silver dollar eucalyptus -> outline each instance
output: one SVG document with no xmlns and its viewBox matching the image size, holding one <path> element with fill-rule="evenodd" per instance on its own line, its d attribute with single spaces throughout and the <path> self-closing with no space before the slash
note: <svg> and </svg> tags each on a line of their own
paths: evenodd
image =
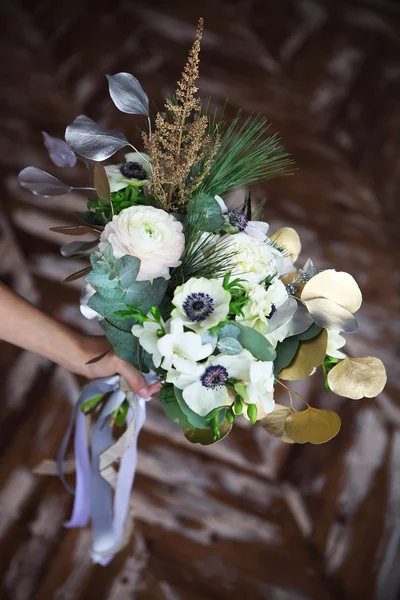
<svg viewBox="0 0 400 600">
<path fill-rule="evenodd" d="M 109 92 L 112 99 L 117 108 L 124 113 L 133 114 L 137 114 L 147 116 L 149 115 L 149 105 L 148 98 L 138 80 L 132 75 L 128 73 L 122 72 L 115 75 L 106 75 L 109 85 Z"/>
<path fill-rule="evenodd" d="M 91 119 L 84 115 L 79 115 L 66 129 L 65 139 L 73 151 L 86 158 L 98 161 L 106 160 L 119 150 L 127 146 L 133 147 L 122 133 L 115 131 L 108 131 Z"/>
<path fill-rule="evenodd" d="M 60 139 L 51 136 L 44 131 L 42 133 L 44 139 L 44 143 L 48 151 L 50 158 L 55 165 L 59 167 L 72 167 L 76 166 L 77 158 L 74 153 L 64 141 Z"/>
<path fill-rule="evenodd" d="M 34 194 L 39 196 L 48 197 L 63 195 L 68 194 L 73 190 L 73 188 L 46 172 L 36 167 L 29 166 L 23 169 L 18 176 L 18 180 L 21 186 L 29 190 Z"/>
</svg>

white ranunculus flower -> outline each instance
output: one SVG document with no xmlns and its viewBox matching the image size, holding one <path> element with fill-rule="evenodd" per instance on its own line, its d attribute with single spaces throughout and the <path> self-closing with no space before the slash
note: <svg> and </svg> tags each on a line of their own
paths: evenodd
<svg viewBox="0 0 400 600">
<path fill-rule="evenodd" d="M 344 353 L 339 350 L 341 348 L 346 344 L 346 339 L 340 335 L 340 330 L 327 330 L 328 337 L 326 354 L 329 356 L 340 359 L 347 357 Z"/>
<path fill-rule="evenodd" d="M 275 403 L 273 398 L 274 390 L 274 381 L 273 362 L 256 361 L 250 365 L 250 381 L 246 387 L 247 398 L 244 400 L 248 403 L 258 404 L 258 419 L 270 413 L 274 410 Z"/>
<path fill-rule="evenodd" d="M 274 248 L 270 245 L 249 236 L 245 232 L 231 235 L 227 238 L 226 251 L 235 255 L 230 259 L 233 262 L 232 275 L 240 277 L 252 283 L 259 283 L 269 276 L 275 275 L 277 271 Z"/>
<path fill-rule="evenodd" d="M 158 368 L 161 363 L 162 357 L 157 347 L 159 339 L 157 332 L 160 328 L 159 324 L 153 321 L 148 321 L 141 324 L 133 325 L 131 331 L 133 335 L 139 339 L 139 343 L 145 351 L 151 355 L 155 367 Z M 152 318 L 150 313 L 148 318 Z"/>
<path fill-rule="evenodd" d="M 141 262 L 140 269 L 137 277 L 137 281 L 150 280 L 159 277 L 169 278 L 169 268 L 179 266 L 185 243 L 185 239 L 182 229 L 182 224 L 171 215 L 163 210 L 148 206 L 133 206 L 123 210 L 117 215 L 106 226 L 100 237 L 99 251 L 103 251 L 108 244 L 112 245 L 114 257 L 118 259 L 126 255 L 130 255 L 139 258 Z"/>
<path fill-rule="evenodd" d="M 249 381 L 250 375 L 250 366 L 254 359 L 250 352 L 244 350 L 240 354 L 234 355 L 225 355 L 211 356 L 204 365 L 198 364 L 191 373 L 181 373 L 178 371 L 170 371 L 167 375 L 166 381 L 173 383 L 178 388 L 183 390 L 183 398 L 190 408 L 196 413 L 202 416 L 206 416 L 212 409 L 222 406 L 230 405 L 233 401 L 228 391 L 226 384 L 229 378 L 235 378 L 240 380 Z"/>
<path fill-rule="evenodd" d="M 248 220 L 246 216 L 243 212 L 236 210 L 230 210 L 220 196 L 216 195 L 214 198 L 220 206 L 222 213 L 227 215 L 229 222 L 232 226 L 238 227 L 239 231 L 243 232 L 252 237 L 261 241 L 265 241 L 267 238 L 266 234 L 270 225 L 262 221 L 256 221 Z"/>
<path fill-rule="evenodd" d="M 287 330 L 286 326 L 291 320 L 297 309 L 297 301 L 289 296 L 285 286 L 280 279 L 275 279 L 266 289 L 264 285 L 258 284 L 248 284 L 244 286 L 249 297 L 249 302 L 242 308 L 243 316 L 237 316 L 236 319 L 246 326 L 256 330 L 267 338 L 268 341 L 275 346 L 280 341 L 286 337 Z"/>
<path fill-rule="evenodd" d="M 185 326 L 190 329 L 199 333 L 203 333 L 223 321 L 228 316 L 231 296 L 223 287 L 221 282 L 216 279 L 196 278 L 192 278 L 183 285 L 176 288 L 172 302 L 175 307 L 171 314 L 171 318 L 181 318 Z"/>
<path fill-rule="evenodd" d="M 138 187 L 148 184 L 151 177 L 150 156 L 144 153 L 133 152 L 125 155 L 125 162 L 114 165 L 109 165 L 104 167 L 109 180 L 111 192 L 115 192 L 123 189 L 130 185 Z"/>
<path fill-rule="evenodd" d="M 170 320 L 167 324 L 168 333 L 157 341 L 157 348 L 163 359 L 161 367 L 169 372 L 173 367 L 183 373 L 191 373 L 197 362 L 206 358 L 214 351 L 214 346 L 210 343 L 202 344 L 202 340 L 201 336 L 193 332 L 185 332 L 182 319 L 176 318 Z"/>
</svg>

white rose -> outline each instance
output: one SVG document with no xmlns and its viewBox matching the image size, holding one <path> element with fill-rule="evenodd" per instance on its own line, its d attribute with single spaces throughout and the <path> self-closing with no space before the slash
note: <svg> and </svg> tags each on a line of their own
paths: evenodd
<svg viewBox="0 0 400 600">
<path fill-rule="evenodd" d="M 270 245 L 251 237 L 242 231 L 241 233 L 231 235 L 226 247 L 227 252 L 235 254 L 232 259 L 233 265 L 232 274 L 240 277 L 252 283 L 259 283 L 264 280 L 267 276 L 272 276 L 277 273 L 276 258 L 275 249 Z"/>
<path fill-rule="evenodd" d="M 182 224 L 173 217 L 163 210 L 148 206 L 132 206 L 121 211 L 119 215 L 114 216 L 111 222 L 107 223 L 100 237 L 99 250 L 103 251 L 108 244 L 112 245 L 114 257 L 118 259 L 126 255 L 130 255 L 139 258 L 141 262 L 139 273 L 137 277 L 137 281 L 150 280 L 159 277 L 169 278 L 169 268 L 179 266 L 181 256 L 185 246 L 185 238 L 182 232 Z"/>
</svg>

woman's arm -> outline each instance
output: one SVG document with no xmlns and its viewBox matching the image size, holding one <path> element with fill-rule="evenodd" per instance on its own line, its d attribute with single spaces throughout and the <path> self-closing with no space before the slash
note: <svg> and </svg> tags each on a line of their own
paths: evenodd
<svg viewBox="0 0 400 600">
<path fill-rule="evenodd" d="M 145 380 L 138 370 L 128 363 L 118 358 L 105 337 L 89 336 L 77 333 L 48 316 L 8 289 L 5 285 L 0 283 L 0 339 L 39 354 L 45 357 L 75 373 L 83 375 L 90 379 L 108 376 L 118 373 L 125 379 L 133 391 L 145 398 L 149 397 L 161 388 L 159 382 L 148 387 Z M 98 362 L 88 365 L 86 363 L 110 349 L 109 353 Z"/>
</svg>

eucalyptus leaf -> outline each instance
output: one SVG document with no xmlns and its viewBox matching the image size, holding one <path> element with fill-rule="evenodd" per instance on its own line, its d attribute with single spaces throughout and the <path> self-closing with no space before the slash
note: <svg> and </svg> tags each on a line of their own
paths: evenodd
<svg viewBox="0 0 400 600">
<path fill-rule="evenodd" d="M 168 419 L 173 422 L 179 425 L 183 429 L 190 429 L 192 426 L 190 422 L 180 407 L 176 399 L 161 402 L 164 411 Z"/>
<path fill-rule="evenodd" d="M 297 336 L 299 341 L 305 341 L 311 339 L 315 337 L 320 333 L 322 328 L 317 325 L 317 324 L 313 323 L 307 330 Z"/>
<path fill-rule="evenodd" d="M 119 298 L 107 298 L 103 296 L 98 292 L 97 292 L 88 299 L 88 306 L 116 327 L 125 331 L 130 332 L 133 325 L 137 323 L 136 319 L 131 317 L 131 318 L 120 317 L 115 314 L 118 310 L 126 310 L 126 304 Z"/>
<path fill-rule="evenodd" d="M 217 332 L 218 339 L 221 339 L 225 337 L 233 338 L 238 339 L 240 335 L 240 328 L 236 325 L 234 323 L 230 323 L 225 325 Z"/>
<path fill-rule="evenodd" d="M 85 252 L 92 249 L 98 245 L 99 241 L 98 239 L 88 242 L 77 242 L 79 241 L 69 243 L 61 247 L 60 252 L 65 257 L 70 257 L 77 253 L 81 252 Z"/>
<path fill-rule="evenodd" d="M 136 342 L 137 341 L 131 333 L 125 332 L 118 329 L 106 320 L 100 321 L 100 324 L 103 329 L 108 340 L 112 345 L 118 357 L 139 369 L 140 367 L 138 353 L 138 346 Z"/>
<path fill-rule="evenodd" d="M 240 343 L 237 339 L 230 337 L 223 337 L 218 341 L 217 347 L 222 354 L 231 355 L 235 355 L 240 353 L 244 349 Z"/>
<path fill-rule="evenodd" d="M 252 355 L 256 358 L 263 361 L 273 361 L 276 356 L 275 350 L 268 340 L 261 334 L 255 330 L 237 323 L 240 329 L 240 334 L 238 339 L 242 346 L 251 352 Z"/>
<path fill-rule="evenodd" d="M 274 362 L 274 374 L 277 375 L 284 368 L 290 364 L 294 357 L 297 351 L 299 345 L 299 341 L 298 336 L 294 336 L 287 338 L 281 342 L 278 342 L 276 349 L 276 358 Z"/>
<path fill-rule="evenodd" d="M 43 130 L 42 133 L 44 139 L 44 143 L 48 151 L 50 157 L 52 161 L 56 166 L 61 167 L 72 167 L 76 166 L 77 158 L 74 153 L 64 141 L 58 138 L 53 137 L 48 134 Z"/>
<path fill-rule="evenodd" d="M 18 180 L 21 186 L 31 191 L 35 195 L 45 197 L 51 197 L 69 194 L 74 188 L 62 182 L 50 174 L 36 167 L 29 166 L 23 169 L 18 176 Z"/>
<path fill-rule="evenodd" d="M 203 429 L 209 428 L 207 421 L 202 417 L 190 409 L 183 398 L 182 391 L 174 386 L 175 397 L 182 411 L 185 415 L 193 427 Z"/>
<path fill-rule="evenodd" d="M 97 161 L 102 161 L 107 159 L 124 147 L 130 145 L 123 134 L 119 132 L 106 130 L 100 125 L 85 115 L 81 115 L 76 118 L 72 124 L 67 127 L 65 136 L 67 142 L 73 151 L 84 157 Z"/>
<path fill-rule="evenodd" d="M 149 105 L 148 98 L 138 80 L 132 75 L 126 72 L 122 72 L 115 75 L 106 75 L 109 85 L 109 92 L 112 99 L 117 108 L 122 112 L 130 114 L 138 114 L 148 116 L 149 114 Z"/>
<path fill-rule="evenodd" d="M 221 208 L 218 203 L 213 197 L 206 194 L 201 194 L 195 198 L 187 205 L 187 212 L 188 218 L 191 222 L 196 224 L 200 231 L 211 232 L 218 230 L 224 224 L 224 217 L 222 213 Z"/>
</svg>

